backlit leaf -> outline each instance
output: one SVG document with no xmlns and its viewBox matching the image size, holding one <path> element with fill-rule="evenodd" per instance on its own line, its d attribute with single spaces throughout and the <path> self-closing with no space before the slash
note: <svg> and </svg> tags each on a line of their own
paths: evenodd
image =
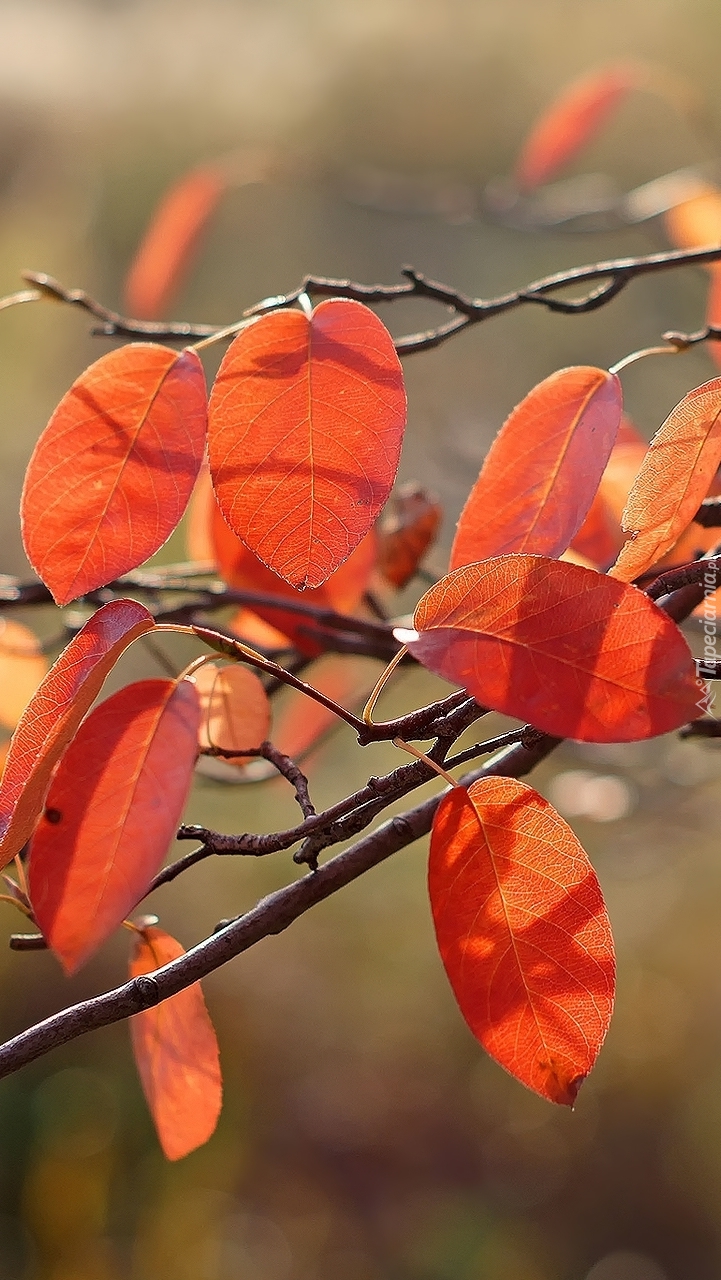
<svg viewBox="0 0 721 1280">
<path fill-rule="evenodd" d="M 298 590 L 322 585 L 368 533 L 391 491 L 398 464 L 406 416 L 406 400 L 401 368 L 391 337 L 382 322 L 364 305 L 343 298 L 322 302 L 308 318 L 302 310 L 283 310 L 265 316 L 238 335 L 221 364 L 209 402 L 209 459 L 214 488 L 222 511 L 230 527 L 268 567 Z"/>
<path fill-rule="evenodd" d="M 144 1092 L 164 1154 L 171 1160 L 178 1160 L 207 1141 L 215 1130 L 222 1105 L 222 1084 L 217 1041 L 205 1004 L 200 983 L 196 983 L 159 1004 L 131 1017 L 130 1024 L 134 1054 Z M 171 937 L 156 927 L 146 927 L 137 941 L 130 963 L 130 978 L 148 974 L 183 955 L 185 950 Z"/>
<path fill-rule="evenodd" d="M 0 866 L 5 866 L 25 844 L 41 811 L 52 770 L 99 692 L 106 677 L 124 650 L 136 637 L 153 629 L 153 616 L 140 604 L 129 600 L 111 601 L 98 610 L 65 648 L 25 709 L 13 736 L 0 786 Z"/>
<path fill-rule="evenodd" d="M 96 707 L 84 721 L 57 768 L 48 792 L 44 812 L 30 845 L 29 890 L 35 916 L 46 939 L 68 974 L 77 970 L 140 901 L 173 841 L 190 788 L 196 758 L 200 711 L 198 695 L 193 681 L 147 680 L 127 685 Z"/>
<path fill-rule="evenodd" d="M 411 483 L 402 486 L 392 496 L 378 534 L 378 571 L 387 582 L 400 589 L 404 587 L 413 577 L 429 547 L 434 543 L 442 520 L 443 510 L 437 499 L 419 486 Z"/>
<path fill-rule="evenodd" d="M 46 674 L 50 664 L 33 632 L 22 624 L 10 619 L 0 618 L 0 723 L 10 729 L 15 728 L 27 704 Z"/>
<path fill-rule="evenodd" d="M 593 140 L 622 100 L 640 82 L 639 69 L 631 65 L 610 65 L 587 74 L 565 87 L 536 122 L 523 146 L 515 168 L 516 179 L 522 188 L 530 190 L 552 179 L 560 169 L 572 160 L 583 147 Z"/>
<path fill-rule="evenodd" d="M 29 561 L 61 605 L 132 570 L 160 548 L 174 530 L 187 505 L 202 460 L 206 427 L 206 398 L 203 368 L 197 355 L 189 349 L 180 353 L 154 344 L 130 344 L 106 354 L 87 369 L 64 396 L 37 443 L 26 474 L 21 504 L 23 540 Z"/>
<path fill-rule="evenodd" d="M 716 186 L 699 181 L 698 194 L 668 210 L 665 216 L 666 231 L 672 244 L 679 248 L 690 249 L 721 245 L 721 192 Z M 709 262 L 707 269 L 711 276 L 706 314 L 706 324 L 716 327 L 721 326 L 721 264 Z M 721 343 L 717 341 L 708 341 L 706 347 L 715 364 L 721 365 Z"/>
<path fill-rule="evenodd" d="M 228 185 L 222 167 L 209 164 L 197 167 L 185 174 L 168 190 L 155 210 L 131 265 L 125 284 L 125 302 L 130 314 L 141 319 L 154 319 L 163 316 L 171 296 L 179 286 L 192 258 L 198 242 Z"/>
<path fill-rule="evenodd" d="M 575 834 L 547 801 L 526 785 L 512 778 L 496 777 L 474 782 L 469 789 L 454 788 L 442 799 L 434 819 L 429 864 L 429 890 L 438 943 L 443 963 L 464 1017 L 489 1054 L 522 1083 L 550 1101 L 573 1106 L 580 1085 L 593 1066 L 609 1026 L 614 1001 L 615 961 L 610 925 L 597 877 Z"/>
<path fill-rule="evenodd" d="M 618 435 L 586 519 L 571 543 L 571 548 L 605 571 L 616 559 L 627 537 L 621 526 L 622 515 L 632 486 L 647 452 L 648 446 L 628 418 L 623 416 Z"/>
<path fill-rule="evenodd" d="M 623 515 L 623 529 L 631 534 L 610 571 L 611 576 L 630 582 L 665 555 L 692 521 L 721 462 L 721 377 L 693 389 L 674 409 L 654 437 L 632 488 Z"/>
<path fill-rule="evenodd" d="M 586 741 L 609 742 L 634 741 L 667 732 L 700 715 L 703 690 L 697 686 L 693 659 L 684 637 L 671 619 L 639 590 L 583 567 L 538 556 L 508 555 L 462 568 L 440 580 L 420 601 L 413 620 L 417 635 L 397 632 L 424 666 L 467 689 L 482 705 L 529 722 L 547 733 Z"/>
<path fill-rule="evenodd" d="M 228 527 L 215 501 L 213 501 L 211 525 L 215 555 L 220 575 L 229 586 L 282 600 L 286 598 L 304 605 L 330 609 L 342 614 L 351 614 L 357 609 L 368 586 L 377 560 L 377 535 L 372 528 L 351 555 L 321 587 L 298 591 L 265 566 Z M 313 628 L 313 618 L 284 610 L 280 604 L 254 604 L 252 610 L 280 632 L 307 657 L 316 656 L 324 650 L 322 644 L 309 633 Z"/>
<path fill-rule="evenodd" d="M 510 414 L 496 438 L 462 512 L 451 552 L 451 569 L 507 552 L 524 551 L 556 556 L 568 547 L 588 512 L 616 438 L 622 412 L 622 393 L 618 377 L 598 368 L 581 366 L 558 371 L 536 386 Z"/>
<path fill-rule="evenodd" d="M 222 667 L 208 662 L 197 669 L 192 676 L 200 701 L 200 714 L 198 744 L 201 749 L 213 747 L 231 751 L 237 751 L 259 747 L 269 736 L 271 712 L 269 700 L 262 683 L 252 670 L 240 664 Z M 231 758 L 227 763 L 242 765 L 248 757 Z"/>
</svg>

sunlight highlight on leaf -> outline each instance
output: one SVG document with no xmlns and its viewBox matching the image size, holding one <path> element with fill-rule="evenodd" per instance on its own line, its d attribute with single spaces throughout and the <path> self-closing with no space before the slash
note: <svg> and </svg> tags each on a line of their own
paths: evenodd
<svg viewBox="0 0 721 1280">
<path fill-rule="evenodd" d="M 203 750 L 213 747 L 231 751 L 256 748 L 269 737 L 271 713 L 270 702 L 261 681 L 251 669 L 240 664 L 223 666 L 208 662 L 197 669 L 191 677 L 196 687 L 200 702 L 198 745 Z M 240 756 L 228 759 L 227 763 L 242 766 L 248 758 Z"/>
</svg>

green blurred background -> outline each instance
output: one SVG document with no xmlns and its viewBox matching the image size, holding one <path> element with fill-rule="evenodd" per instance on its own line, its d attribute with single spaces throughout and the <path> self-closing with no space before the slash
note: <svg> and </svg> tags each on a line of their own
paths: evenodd
<svg viewBox="0 0 721 1280">
<path fill-rule="evenodd" d="M 618 1005 L 606 1046 L 572 1113 L 550 1107 L 515 1083 L 485 1057 L 461 1020 L 435 951 L 425 889 L 423 846 L 412 847 L 211 978 L 205 991 L 221 1044 L 227 1100 L 217 1133 L 206 1147 L 173 1167 L 159 1153 L 122 1024 L 75 1042 L 0 1084 L 0 1277 L 27 1280 L 679 1280 L 715 1280 L 721 1273 L 721 757 L 712 745 L 668 740 L 622 747 L 564 747 L 533 779 L 570 816 L 599 871 L 620 954 Z M 561 267 L 664 247 L 658 223 L 594 235 L 516 231 L 479 215 L 478 195 L 491 178 L 509 171 L 529 123 L 565 82 L 608 59 L 644 58 L 686 78 L 705 99 L 709 118 L 702 136 L 657 98 L 634 94 L 571 172 L 609 172 L 623 189 L 721 152 L 721 10 L 712 0 L 210 0 L 0 0 L 0 293 L 15 290 L 20 268 L 43 270 L 120 306 L 123 277 L 157 198 L 189 166 L 237 147 L 260 145 L 284 157 L 277 180 L 231 191 L 217 213 L 174 311 L 181 318 L 224 323 L 263 297 L 294 287 L 306 271 L 392 283 L 405 262 L 476 295 L 503 292 Z M 636 282 L 605 310 L 572 320 L 527 307 L 406 362 L 411 415 L 401 474 L 436 488 L 447 519 L 430 565 L 442 573 L 455 519 L 499 422 L 537 380 L 566 363 L 606 364 L 674 329 L 701 324 L 707 280 L 702 271 L 685 270 Z M 0 327 L 3 572 L 26 573 L 16 511 L 24 466 L 47 417 L 74 377 L 109 345 L 70 309 L 38 304 L 4 313 Z M 162 892 L 151 905 L 186 946 L 297 873 L 288 854 L 271 861 L 204 864 Z M 3 1039 L 63 1005 L 119 982 L 125 974 L 127 942 L 121 936 L 69 983 L 49 955 L 1 952 L 0 1033 Z M 285 783 L 234 789 L 200 779 L 187 818 L 228 830 L 268 830 L 295 819 Z M 628 409 L 649 437 L 684 391 L 715 372 L 698 348 L 679 361 L 643 362 L 623 375 Z M 316 805 L 328 803 L 398 762 L 390 746 L 360 752 L 343 729 L 310 762 Z M 429 699 L 442 686 L 418 671 L 400 677 L 383 706 L 391 714 Z M 417 302 L 381 312 L 397 334 L 439 320 L 438 310 Z M 2 906 L 8 935 L 20 921 Z"/>
</svg>

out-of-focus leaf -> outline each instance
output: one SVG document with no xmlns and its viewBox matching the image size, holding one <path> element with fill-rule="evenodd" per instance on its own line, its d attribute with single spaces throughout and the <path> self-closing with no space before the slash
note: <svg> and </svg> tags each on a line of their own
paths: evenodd
<svg viewBox="0 0 721 1280">
<path fill-rule="evenodd" d="M 215 381 L 209 404 L 209 463 L 219 506 L 232 530 L 262 562 L 296 589 L 322 586 L 367 534 L 384 505 L 396 475 L 405 424 L 406 400 L 400 363 L 391 337 L 382 322 L 364 305 L 343 298 L 322 302 L 309 317 L 299 310 L 282 310 L 263 317 L 238 335 L 226 354 Z"/>
<path fill-rule="evenodd" d="M 400 589 L 412 579 L 426 552 L 436 539 L 443 515 L 442 507 L 436 497 L 417 485 L 410 483 L 400 487 L 392 496 L 378 533 L 378 571 L 387 582 Z"/>
<path fill-rule="evenodd" d="M 38 925 L 68 974 L 77 970 L 140 901 L 161 863 L 176 832 L 190 788 L 196 756 L 200 714 L 198 694 L 192 680 L 146 680 L 126 686 L 95 708 L 82 724 L 56 770 L 48 792 L 44 812 L 30 845 L 29 894 Z"/>
<path fill-rule="evenodd" d="M 631 490 L 623 515 L 623 529 L 632 535 L 624 545 L 610 574 L 623 581 L 630 581 L 641 574 L 668 552 L 691 522 L 707 492 L 721 461 L 721 378 L 716 378 L 690 391 L 673 410 L 653 439 Z"/>
<path fill-rule="evenodd" d="M 0 866 L 5 866 L 25 844 L 41 811 L 52 770 L 99 692 L 106 677 L 123 651 L 134 639 L 155 626 L 152 615 L 141 605 L 132 600 L 110 601 L 97 611 L 65 648 L 37 690 L 24 712 L 13 735 L 0 786 Z"/>
<path fill-rule="evenodd" d="M 587 517 L 571 543 L 571 549 L 585 557 L 604 572 L 615 560 L 627 537 L 621 526 L 622 515 L 632 486 L 649 446 L 624 414 L 617 438 Z"/>
<path fill-rule="evenodd" d="M 211 164 L 196 167 L 185 174 L 168 190 L 155 210 L 130 267 L 124 289 L 126 306 L 131 315 L 141 319 L 155 319 L 163 315 L 171 297 L 179 287 L 192 259 L 201 236 L 227 188 L 227 179 L 222 167 Z"/>
<path fill-rule="evenodd" d="M 397 632 L 423 666 L 468 689 L 482 705 L 527 721 L 547 733 L 585 741 L 616 742 L 643 739 L 670 731 L 702 714 L 702 690 L 697 684 L 694 662 L 685 639 L 674 622 L 641 591 L 591 570 L 538 556 L 508 555 L 462 568 L 440 580 L 420 601 L 413 620 L 417 634 Z"/>
<path fill-rule="evenodd" d="M 517 551 L 557 556 L 568 547 L 590 508 L 616 437 L 622 412 L 622 393 L 618 378 L 604 370 L 582 366 L 557 371 L 535 387 L 511 413 L 496 438 L 462 512 L 451 552 L 451 569 L 492 556 Z"/>
<path fill-rule="evenodd" d="M 15 728 L 27 704 L 49 669 L 49 662 L 33 632 L 22 624 L 10 619 L 0 618 L 0 723 L 11 730 Z"/>
<path fill-rule="evenodd" d="M 200 702 L 200 714 L 198 744 L 201 749 L 213 747 L 231 751 L 257 748 L 268 738 L 271 715 L 269 699 L 261 682 L 252 670 L 242 665 L 224 666 L 208 663 L 197 669 L 192 677 L 197 689 Z M 233 757 L 227 763 L 243 765 L 247 757 Z"/>
<path fill-rule="evenodd" d="M 465 1020 L 490 1055 L 523 1084 L 551 1101 L 573 1106 L 579 1087 L 594 1064 L 609 1025 L 614 1001 L 615 961 L 610 924 L 597 877 L 576 835 L 546 800 L 517 779 L 499 777 L 476 781 L 469 789 L 455 788 L 442 798 L 433 823 L 429 868 L 429 889 L 439 951 Z"/>
<path fill-rule="evenodd" d="M 108 353 L 88 368 L 66 393 L 36 445 L 27 470 L 21 502 L 22 536 L 29 561 L 61 605 L 137 567 L 167 541 L 185 510 L 202 460 L 206 428 L 206 395 L 203 368 L 197 355 L 189 349 L 180 353 L 155 344 L 131 344 Z"/>
<path fill-rule="evenodd" d="M 642 82 L 640 68 L 631 64 L 607 65 L 583 76 L 564 88 L 536 122 L 524 143 L 515 167 L 515 175 L 521 189 L 530 190 L 552 179 L 558 171 L 572 160 L 584 146 L 591 142 L 623 99 Z"/>
<path fill-rule="evenodd" d="M 178 1160 L 206 1142 L 215 1131 L 222 1104 L 222 1081 L 216 1035 L 205 1005 L 200 983 L 196 983 L 161 1003 L 132 1017 L 130 1023 L 134 1054 L 144 1092 L 164 1154 L 171 1160 Z M 145 927 L 136 943 L 130 963 L 130 978 L 148 974 L 183 955 L 184 950 L 177 941 L 158 928 Z"/>
</svg>

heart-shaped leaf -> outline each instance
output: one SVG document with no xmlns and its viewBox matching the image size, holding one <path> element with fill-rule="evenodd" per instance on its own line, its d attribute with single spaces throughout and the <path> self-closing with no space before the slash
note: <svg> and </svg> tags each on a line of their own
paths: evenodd
<svg viewBox="0 0 721 1280">
<path fill-rule="evenodd" d="M 21 503 L 22 533 L 28 560 L 61 605 L 132 570 L 157 551 L 174 530 L 187 505 L 202 460 L 206 433 L 206 395 L 203 368 L 195 351 L 178 352 L 155 344 L 130 344 L 106 354 L 87 369 L 64 396 L 36 445 L 26 474 Z"/>
<path fill-rule="evenodd" d="M 429 891 L 440 954 L 462 1012 L 472 1031 L 496 1061 L 529 1088 L 552 1101 L 573 1106 L 580 1085 L 595 1061 L 612 1017 L 615 980 L 614 951 L 610 925 L 597 877 L 574 833 L 548 802 L 526 785 L 512 778 L 496 777 L 477 781 L 467 790 L 455 787 L 442 799 L 434 818 L 429 865 Z"/>
<path fill-rule="evenodd" d="M 223 514 L 230 527 L 269 568 L 297 589 L 321 586 L 346 559 L 370 529 L 386 501 L 396 475 L 406 417 L 406 400 L 401 367 L 390 335 L 380 320 L 364 305 L 344 298 L 322 302 L 309 317 L 301 310 L 282 310 L 263 317 L 238 335 L 221 364 L 209 402 L 209 459 L 214 488 Z"/>
</svg>

